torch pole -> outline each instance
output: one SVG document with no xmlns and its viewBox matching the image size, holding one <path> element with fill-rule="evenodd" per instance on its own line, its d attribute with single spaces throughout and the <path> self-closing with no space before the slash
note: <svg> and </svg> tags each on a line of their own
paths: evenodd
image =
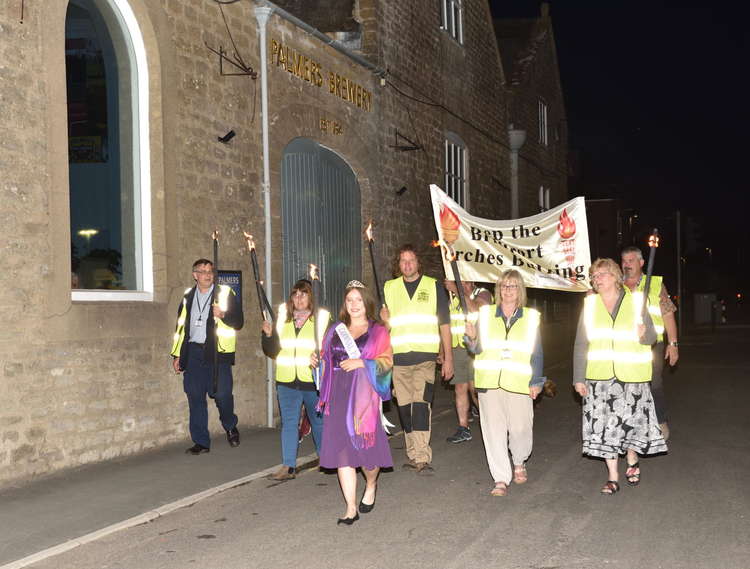
<svg viewBox="0 0 750 569">
<path fill-rule="evenodd" d="M 313 377 L 316 389 L 320 389 L 320 371 L 321 367 L 320 354 L 320 344 L 318 319 L 319 315 L 318 304 L 320 297 L 320 281 L 319 270 L 317 266 L 313 264 L 309 264 L 309 273 L 313 295 L 313 307 L 315 307 L 315 312 L 313 315 L 313 321 L 314 339 L 315 347 L 314 352 L 318 360 L 318 364 L 313 370 Z"/>
<path fill-rule="evenodd" d="M 373 244 L 373 240 L 369 238 L 368 243 L 369 253 L 370 255 L 373 272 L 374 283 L 376 291 L 377 291 L 378 305 L 380 307 L 384 306 L 383 297 L 374 257 Z"/>
<path fill-rule="evenodd" d="M 468 318 L 468 307 L 463 287 L 455 253 L 448 245 L 444 245 L 446 258 L 450 259 L 450 263 L 458 295 L 461 308 L 465 318 Z"/>
<path fill-rule="evenodd" d="M 250 254 L 251 261 L 261 315 L 267 321 L 272 323 L 275 319 L 275 315 L 266 294 L 262 282 L 260 278 L 260 274 L 256 251 L 252 235 L 244 232 Z"/>
<path fill-rule="evenodd" d="M 657 228 L 654 228 L 651 235 L 649 237 L 648 243 L 650 250 L 647 265 L 646 278 L 643 292 L 644 300 L 643 302 L 642 319 L 647 309 L 648 300 L 656 251 L 659 245 L 659 233 Z"/>
<path fill-rule="evenodd" d="M 219 269 L 219 233 L 217 229 L 212 233 L 213 245 L 213 257 L 214 283 L 212 294 L 212 307 L 217 301 L 217 297 Z M 218 362 L 219 344 L 218 325 L 214 317 L 215 348 L 213 352 L 212 381 L 213 394 L 215 395 L 218 390 Z"/>
</svg>

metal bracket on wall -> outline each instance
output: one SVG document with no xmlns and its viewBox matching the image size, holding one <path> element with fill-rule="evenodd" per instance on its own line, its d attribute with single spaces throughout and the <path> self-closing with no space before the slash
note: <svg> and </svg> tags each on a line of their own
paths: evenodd
<svg viewBox="0 0 750 569">
<path fill-rule="evenodd" d="M 21 0 L 21 8 L 20 23 L 23 24 L 24 16 L 24 6 L 25 0 Z"/>
<path fill-rule="evenodd" d="M 236 53 L 232 58 L 228 57 L 227 53 L 221 45 L 218 50 L 210 46 L 204 41 L 206 48 L 213 53 L 219 56 L 219 63 L 220 75 L 225 76 L 249 76 L 253 79 L 256 79 L 258 74 L 253 68 L 245 64 L 242 60 Z M 224 61 L 225 61 L 241 71 L 239 72 L 225 72 L 223 67 Z"/>
<path fill-rule="evenodd" d="M 422 150 L 423 146 L 413 141 L 396 130 L 395 135 L 395 144 L 389 146 L 389 147 L 399 151 L 407 151 Z M 402 144 L 403 140 L 408 143 L 408 145 Z"/>
</svg>

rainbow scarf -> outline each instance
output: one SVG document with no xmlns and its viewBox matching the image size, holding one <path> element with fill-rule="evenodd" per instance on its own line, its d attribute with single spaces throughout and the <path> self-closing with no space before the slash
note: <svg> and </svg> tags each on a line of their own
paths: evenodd
<svg viewBox="0 0 750 569">
<path fill-rule="evenodd" d="M 354 370 L 353 384 L 349 398 L 346 418 L 347 430 L 353 445 L 357 449 L 366 449 L 374 445 L 376 431 L 380 427 L 381 401 L 390 400 L 390 391 L 392 371 L 392 365 L 389 365 L 387 371 L 378 370 L 377 357 L 392 359 L 392 351 L 389 334 L 384 326 L 370 320 L 367 340 L 360 353 L 366 367 Z M 324 340 L 322 354 L 323 370 L 318 407 L 326 415 L 330 415 L 330 400 L 333 381 L 333 365 L 330 347 L 337 323 L 330 327 Z"/>
</svg>

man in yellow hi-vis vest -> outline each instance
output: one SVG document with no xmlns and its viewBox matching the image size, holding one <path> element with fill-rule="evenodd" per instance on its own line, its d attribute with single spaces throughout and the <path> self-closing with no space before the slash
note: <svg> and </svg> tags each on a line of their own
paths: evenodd
<svg viewBox="0 0 750 569">
<path fill-rule="evenodd" d="M 450 316 L 446 291 L 436 279 L 422 275 L 418 257 L 413 246 L 403 244 L 398 253 L 398 278 L 387 281 L 384 286 L 384 296 L 387 307 L 381 308 L 381 318 L 389 328 L 394 355 L 393 384 L 400 418 L 405 435 L 406 450 L 408 461 L 402 468 L 413 470 L 422 475 L 429 475 L 434 473 L 430 443 L 431 425 L 431 406 L 434 392 L 435 370 L 436 361 L 442 343 L 443 354 L 442 373 L 443 378 L 450 378 L 453 374 L 453 361 L 451 347 Z"/>
<path fill-rule="evenodd" d="M 199 455 L 210 451 L 210 438 L 208 427 L 207 394 L 214 398 L 222 425 L 226 432 L 230 446 L 237 447 L 240 441 L 237 425 L 238 419 L 234 412 L 233 383 L 231 367 L 234 363 L 236 336 L 236 331 L 242 328 L 244 321 L 241 308 L 232 289 L 224 285 L 219 285 L 214 295 L 214 268 L 212 262 L 206 259 L 199 259 L 191 266 L 196 285 L 186 291 L 179 308 L 175 334 L 171 354 L 175 373 L 183 373 L 183 386 L 189 403 L 189 429 L 194 445 L 186 450 L 188 454 Z M 213 355 L 217 348 L 218 338 L 218 390 L 213 394 Z"/>
<path fill-rule="evenodd" d="M 648 311 L 652 318 L 657 334 L 657 341 L 652 348 L 653 361 L 651 389 L 658 421 L 665 440 L 669 439 L 669 433 L 666 401 L 663 383 L 663 367 L 666 359 L 671 367 L 677 363 L 679 356 L 676 317 L 675 319 L 676 308 L 668 294 L 662 278 L 654 275 L 651 282 L 648 300 Z M 621 264 L 624 276 L 624 284 L 632 291 L 643 291 L 646 279 L 643 270 L 644 261 L 641 250 L 634 246 L 624 248 L 621 254 Z"/>
</svg>

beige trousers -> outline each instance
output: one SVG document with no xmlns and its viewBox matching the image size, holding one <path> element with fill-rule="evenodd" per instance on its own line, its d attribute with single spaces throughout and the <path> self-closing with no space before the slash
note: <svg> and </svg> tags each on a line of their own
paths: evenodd
<svg viewBox="0 0 750 569">
<path fill-rule="evenodd" d="M 512 468 L 509 456 L 509 449 L 515 465 L 523 465 L 531 453 L 533 442 L 533 401 L 529 395 L 514 393 L 501 389 L 489 389 L 478 393 L 482 434 L 489 468 L 494 481 L 509 484 L 512 479 Z"/>
<path fill-rule="evenodd" d="M 393 385 L 405 438 L 406 453 L 409 459 L 417 463 L 430 463 L 432 459 L 432 453 L 430 445 L 431 427 L 431 407 L 433 396 L 435 377 L 435 362 L 431 361 L 409 366 L 393 366 Z"/>
</svg>

